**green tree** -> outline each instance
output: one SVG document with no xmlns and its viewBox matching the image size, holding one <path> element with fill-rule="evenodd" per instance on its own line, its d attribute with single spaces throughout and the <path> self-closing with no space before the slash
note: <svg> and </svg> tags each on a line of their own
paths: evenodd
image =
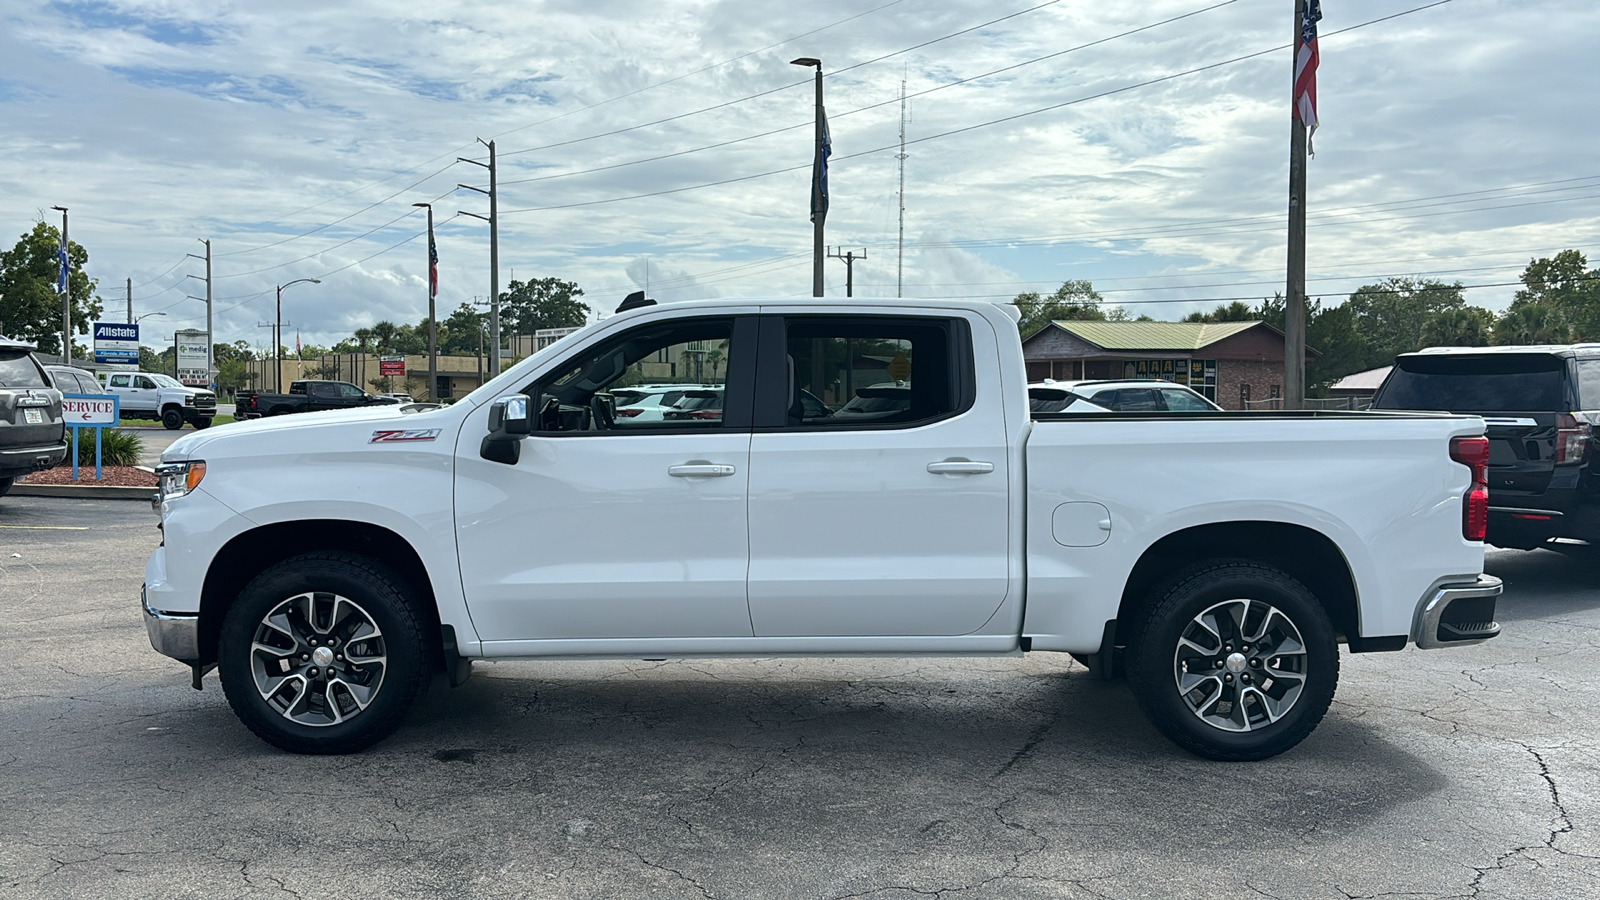
<svg viewBox="0 0 1600 900">
<path fill-rule="evenodd" d="M 440 354 L 468 356 L 477 356 L 480 346 L 480 337 L 486 327 L 485 316 L 470 304 L 462 303 L 441 325 Z M 486 340 L 483 345 L 487 351 Z"/>
<path fill-rule="evenodd" d="M 1093 288 L 1089 280 L 1068 280 L 1051 294 L 1042 296 L 1037 292 L 1020 293 L 1012 302 L 1022 312 L 1017 326 L 1022 337 L 1029 337 L 1055 320 L 1087 320 L 1102 321 L 1107 319 L 1107 314 L 1099 307 L 1104 298 Z"/>
<path fill-rule="evenodd" d="M 1235 322 L 1261 320 L 1262 316 L 1258 310 L 1244 302 L 1235 300 L 1227 304 L 1219 305 L 1209 313 L 1201 312 L 1191 313 L 1182 320 L 1186 322 L 1209 323 Z"/>
<path fill-rule="evenodd" d="M 1494 327 L 1494 343 L 1504 345 L 1522 345 L 1564 343 L 1570 341 L 1572 328 L 1560 311 L 1541 301 L 1533 301 L 1519 304 L 1515 303 L 1499 318 Z"/>
<path fill-rule="evenodd" d="M 1389 278 L 1382 283 L 1362 286 L 1352 293 L 1347 301 L 1370 348 L 1368 368 L 1391 363 L 1397 354 L 1419 350 L 1424 345 L 1424 330 L 1430 320 L 1446 310 L 1462 309 L 1466 306 L 1462 282 L 1446 283 L 1430 279 L 1402 278 Z"/>
<path fill-rule="evenodd" d="M 56 290 L 59 269 L 58 254 L 61 242 L 59 229 L 41 221 L 21 237 L 13 249 L 0 254 L 0 333 L 33 344 L 46 354 L 61 354 L 62 301 Z M 95 294 L 98 282 L 83 271 L 88 259 L 87 250 L 74 241 L 68 249 L 68 290 L 74 334 L 88 334 L 90 323 L 102 314 L 101 300 Z M 78 349 L 74 356 L 84 357 L 83 344 Z"/>
<path fill-rule="evenodd" d="M 1494 315 L 1487 310 L 1478 307 L 1466 306 L 1461 308 L 1447 309 L 1435 314 L 1423 323 L 1421 346 L 1486 346 L 1491 342 L 1494 324 Z"/>
<path fill-rule="evenodd" d="M 1600 340 L 1600 269 L 1588 270 L 1586 256 L 1578 250 L 1565 250 L 1553 257 L 1531 260 L 1520 278 L 1525 287 L 1516 293 L 1508 313 L 1530 305 L 1544 306 L 1570 326 L 1570 337 L 1576 340 Z M 1544 318 L 1539 314 L 1529 314 L 1536 318 Z"/>
<path fill-rule="evenodd" d="M 500 294 L 500 309 L 502 330 L 515 334 L 531 334 L 537 329 L 577 327 L 586 324 L 591 307 L 577 299 L 585 293 L 576 283 L 553 278 L 544 278 L 525 281 L 511 281 L 507 290 Z"/>
</svg>

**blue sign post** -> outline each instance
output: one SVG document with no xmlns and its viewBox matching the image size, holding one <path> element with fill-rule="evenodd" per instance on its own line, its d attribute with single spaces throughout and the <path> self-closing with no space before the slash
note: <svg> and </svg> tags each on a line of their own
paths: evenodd
<svg viewBox="0 0 1600 900">
<path fill-rule="evenodd" d="M 72 432 L 71 453 L 72 457 L 71 478 L 76 482 L 78 475 L 79 430 L 83 428 L 93 429 L 95 433 L 96 480 L 103 480 L 102 454 L 103 450 L 102 437 L 103 429 L 116 426 L 120 415 L 120 397 L 114 394 L 68 394 L 63 394 L 63 419 Z"/>
</svg>

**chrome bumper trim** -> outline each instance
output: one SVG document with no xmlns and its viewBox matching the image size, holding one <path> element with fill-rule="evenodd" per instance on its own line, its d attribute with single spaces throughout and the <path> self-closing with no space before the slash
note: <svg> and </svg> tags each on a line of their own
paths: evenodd
<svg viewBox="0 0 1600 900">
<path fill-rule="evenodd" d="M 198 614 L 177 614 L 153 610 L 148 604 L 147 591 L 141 586 L 141 601 L 147 633 L 152 646 L 156 651 L 178 660 L 191 663 L 199 659 Z"/>
<path fill-rule="evenodd" d="M 1433 649 L 1479 644 L 1501 633 L 1498 624 L 1492 623 L 1492 631 L 1485 631 L 1481 637 L 1456 640 L 1440 640 L 1438 634 L 1442 618 L 1447 608 L 1455 601 L 1486 597 L 1498 597 L 1503 591 L 1503 584 L 1499 577 L 1480 574 L 1474 583 L 1441 585 L 1419 602 L 1412 638 L 1419 649 Z"/>
</svg>

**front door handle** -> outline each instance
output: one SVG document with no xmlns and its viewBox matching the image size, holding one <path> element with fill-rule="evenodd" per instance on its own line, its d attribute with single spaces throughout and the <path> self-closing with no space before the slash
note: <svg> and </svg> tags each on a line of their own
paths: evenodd
<svg viewBox="0 0 1600 900">
<path fill-rule="evenodd" d="M 675 477 L 722 477 L 731 476 L 736 473 L 736 467 L 732 465 L 695 462 L 686 464 L 671 466 L 667 470 L 669 475 Z"/>
<path fill-rule="evenodd" d="M 948 459 L 943 461 L 928 463 L 927 471 L 934 474 L 979 474 L 990 473 L 994 471 L 994 466 L 991 462 L 973 461 L 962 459 Z"/>
</svg>

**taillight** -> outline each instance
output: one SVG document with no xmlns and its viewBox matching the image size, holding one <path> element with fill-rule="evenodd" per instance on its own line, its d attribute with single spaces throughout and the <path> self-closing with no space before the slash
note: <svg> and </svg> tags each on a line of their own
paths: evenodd
<svg viewBox="0 0 1600 900">
<path fill-rule="evenodd" d="M 1572 414 L 1563 413 L 1558 415 L 1555 448 L 1555 462 L 1559 464 L 1569 462 L 1579 462 L 1583 460 L 1589 443 L 1589 429 L 1586 423 L 1581 422 Z"/>
<path fill-rule="evenodd" d="M 633 407 L 631 408 L 621 408 L 616 410 L 616 416 L 623 418 L 630 418 L 639 416 L 643 410 L 639 407 Z"/>
<path fill-rule="evenodd" d="M 1490 455 L 1489 441 L 1485 436 L 1452 438 L 1450 445 L 1450 455 L 1453 460 L 1469 467 L 1472 477 L 1472 482 L 1464 498 L 1463 517 L 1463 537 L 1472 541 L 1484 541 L 1486 534 L 1489 508 L 1488 497 L 1487 469 Z"/>
<path fill-rule="evenodd" d="M 719 410 L 693 411 L 689 413 L 689 418 L 693 419 L 708 420 L 721 420 L 723 411 Z"/>
</svg>

